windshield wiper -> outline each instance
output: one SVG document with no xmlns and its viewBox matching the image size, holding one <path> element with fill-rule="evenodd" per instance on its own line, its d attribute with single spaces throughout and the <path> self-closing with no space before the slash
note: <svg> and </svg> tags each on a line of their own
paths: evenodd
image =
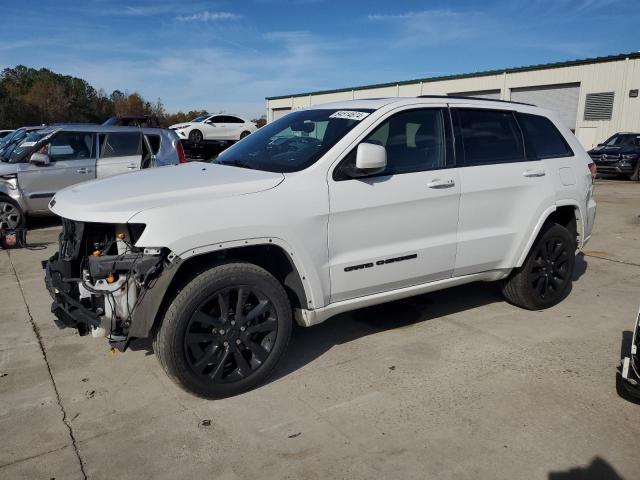
<svg viewBox="0 0 640 480">
<path fill-rule="evenodd" d="M 237 167 L 251 169 L 256 169 L 247 162 L 242 160 L 232 160 L 226 161 L 222 160 L 215 163 L 218 163 L 216 164 L 233 166 Z"/>
</svg>

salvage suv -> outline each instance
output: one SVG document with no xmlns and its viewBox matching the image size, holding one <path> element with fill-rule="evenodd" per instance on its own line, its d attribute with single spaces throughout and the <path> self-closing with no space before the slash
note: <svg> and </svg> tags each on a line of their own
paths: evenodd
<svg viewBox="0 0 640 480">
<path fill-rule="evenodd" d="M 467 98 L 424 97 L 364 100 L 327 104 L 293 112 L 255 132 L 221 154 L 213 164 L 196 162 L 82 184 L 59 192 L 50 203 L 51 210 L 64 218 L 58 253 L 45 263 L 47 286 L 54 299 L 52 309 L 60 326 L 76 327 L 83 334 L 106 335 L 112 346 L 124 350 L 133 338 L 150 337 L 161 364 L 171 378 L 187 390 L 211 399 L 237 394 L 263 383 L 285 352 L 294 320 L 304 327 L 315 325 L 338 313 L 476 281 L 500 281 L 507 301 L 532 311 L 553 306 L 570 293 L 576 252 L 589 240 L 595 217 L 592 180 L 595 170 L 591 160 L 569 129 L 551 112 L 527 105 Z"/>
</svg>

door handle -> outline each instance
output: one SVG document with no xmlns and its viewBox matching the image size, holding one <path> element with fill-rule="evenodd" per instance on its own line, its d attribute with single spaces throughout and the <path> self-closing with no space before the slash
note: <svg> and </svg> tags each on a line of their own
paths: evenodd
<svg viewBox="0 0 640 480">
<path fill-rule="evenodd" d="M 428 183 L 427 186 L 428 188 L 439 189 L 450 188 L 454 186 L 455 186 L 455 181 L 452 179 L 445 180 L 439 179 L 435 179 Z"/>
<path fill-rule="evenodd" d="M 134 164 L 129 164 L 127 167 L 127 169 L 132 170 L 136 169 L 138 167 Z"/>
<path fill-rule="evenodd" d="M 84 167 L 76 169 L 76 172 L 82 174 L 86 174 L 91 173 L 91 170 L 88 169 Z"/>
<path fill-rule="evenodd" d="M 527 171 L 523 172 L 523 176 L 528 177 L 541 177 L 546 175 L 546 171 L 544 170 L 525 170 Z"/>
</svg>

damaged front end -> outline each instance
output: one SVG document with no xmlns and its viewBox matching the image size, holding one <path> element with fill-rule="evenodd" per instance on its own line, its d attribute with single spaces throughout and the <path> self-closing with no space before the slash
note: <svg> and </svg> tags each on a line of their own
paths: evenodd
<svg viewBox="0 0 640 480">
<path fill-rule="evenodd" d="M 124 350 L 133 337 L 146 336 L 149 332 L 161 300 L 161 295 L 148 295 L 161 277 L 171 277 L 173 273 L 165 274 L 176 260 L 175 255 L 163 248 L 139 248 L 134 246 L 146 226 L 141 224 L 129 224 L 119 225 L 79 222 L 63 219 L 63 227 L 59 242 L 59 251 L 43 264 L 46 271 L 45 280 L 47 287 L 53 298 L 52 311 L 57 317 L 56 324 L 61 328 L 69 327 L 76 328 L 81 335 L 106 336 L 114 347 Z M 147 302 L 146 297 L 150 297 L 154 305 L 142 305 Z M 138 328 L 132 328 L 135 323 Z"/>
<path fill-rule="evenodd" d="M 621 383 L 626 392 L 637 399 L 640 399 L 640 315 L 639 310 L 635 323 L 631 344 L 627 346 L 628 350 L 624 354 L 618 373 L 620 377 Z"/>
</svg>

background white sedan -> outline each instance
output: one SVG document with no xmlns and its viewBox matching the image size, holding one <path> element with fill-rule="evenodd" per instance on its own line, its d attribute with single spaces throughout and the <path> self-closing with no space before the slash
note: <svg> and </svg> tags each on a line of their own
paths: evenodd
<svg viewBox="0 0 640 480">
<path fill-rule="evenodd" d="M 239 140 L 257 130 L 257 126 L 253 123 L 238 116 L 221 114 L 203 115 L 194 119 L 187 123 L 176 124 L 168 127 L 176 132 L 181 139 L 188 140 L 194 143 L 198 143 L 204 140 L 219 140 L 234 141 Z"/>
</svg>

